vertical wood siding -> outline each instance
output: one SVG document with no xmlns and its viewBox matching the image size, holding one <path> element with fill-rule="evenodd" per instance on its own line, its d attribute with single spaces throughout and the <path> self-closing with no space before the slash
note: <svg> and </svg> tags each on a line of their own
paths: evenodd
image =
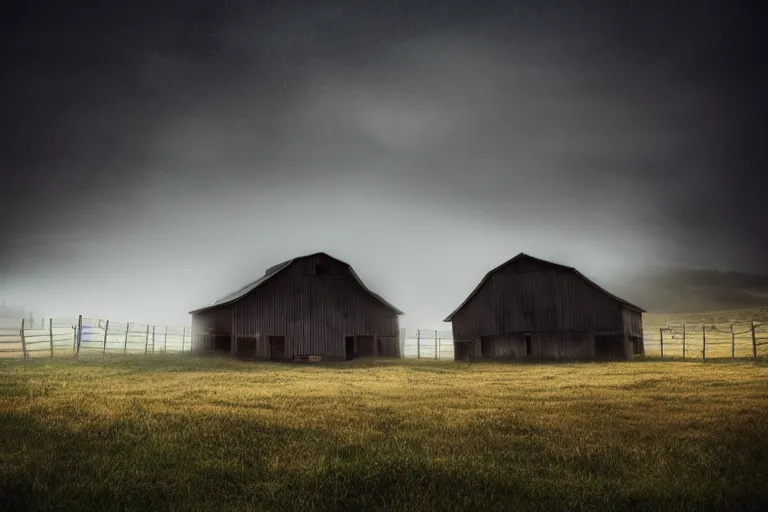
<svg viewBox="0 0 768 512">
<path fill-rule="evenodd" d="M 626 332 L 631 336 L 642 336 L 643 332 L 642 321 L 642 314 L 638 312 L 625 307 L 622 311 L 623 320 Z"/>
<path fill-rule="evenodd" d="M 256 338 L 255 357 L 269 357 L 269 345 L 268 336 L 286 336 L 286 358 L 296 354 L 312 354 L 342 360 L 345 356 L 344 336 L 374 336 L 374 347 L 378 347 L 377 338 L 381 339 L 382 355 L 399 357 L 398 342 L 399 319 L 396 313 L 382 304 L 365 291 L 350 273 L 348 267 L 334 260 L 321 256 L 299 259 L 253 292 L 234 304 L 234 333 L 236 337 Z M 314 275 L 316 264 L 328 265 L 329 275 L 324 277 Z"/>
<path fill-rule="evenodd" d="M 644 346 L 642 320 L 642 314 L 634 310 L 625 307 L 622 312 L 625 331 L 625 337 L 626 349 L 628 354 L 634 353 L 635 347 L 635 338 L 638 346 L 638 354 L 644 354 Z"/>
<path fill-rule="evenodd" d="M 628 309 L 620 302 L 587 283 L 572 271 L 523 259 L 499 270 L 492 275 L 462 309 L 453 316 L 452 325 L 455 342 L 469 341 L 475 345 L 471 350 L 472 357 L 481 357 L 482 338 L 489 336 L 493 357 L 517 357 L 524 352 L 524 334 L 532 335 L 533 356 L 549 358 L 594 358 L 593 335 L 601 333 L 627 334 L 641 329 L 641 314 Z"/>
</svg>

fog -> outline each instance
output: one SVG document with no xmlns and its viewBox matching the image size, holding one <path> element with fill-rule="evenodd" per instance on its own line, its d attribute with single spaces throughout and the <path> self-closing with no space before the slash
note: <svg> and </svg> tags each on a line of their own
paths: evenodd
<svg viewBox="0 0 768 512">
<path fill-rule="evenodd" d="M 753 133 L 765 108 L 756 77 L 747 76 L 750 20 L 717 2 L 677 11 L 648 3 L 645 8 L 574 9 L 553 2 L 547 7 L 503 7 L 371 11 L 367 8 L 265 10 L 234 5 L 228 11 L 188 5 L 174 24 L 153 11 L 65 13 L 80 30 L 68 36 L 54 19 L 27 12 L 5 37 L 14 50 L 1 85 L 13 108 L 6 127 L 5 201 L 2 206 L 1 297 L 44 316 L 87 316 L 161 324 L 188 323 L 188 313 L 261 276 L 267 267 L 296 256 L 324 251 L 351 264 L 367 285 L 406 313 L 401 322 L 409 327 L 445 328 L 440 321 L 462 301 L 487 271 L 520 252 L 574 266 L 604 286 L 623 286 L 647 269 L 674 265 L 768 273 L 764 258 L 767 212 L 759 192 L 763 177 L 754 174 L 766 152 Z"/>
</svg>

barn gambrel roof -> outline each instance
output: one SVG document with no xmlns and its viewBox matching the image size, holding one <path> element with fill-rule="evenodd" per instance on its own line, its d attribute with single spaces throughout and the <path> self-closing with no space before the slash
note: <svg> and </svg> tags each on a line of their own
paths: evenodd
<svg viewBox="0 0 768 512">
<path fill-rule="evenodd" d="M 286 261 L 268 268 L 263 276 L 258 279 L 239 289 L 230 293 L 211 304 L 194 310 L 189 312 L 191 315 L 215 308 L 231 304 L 241 299 L 267 282 L 272 278 L 290 266 L 295 261 L 316 256 L 324 256 L 346 266 L 353 277 L 367 293 L 386 307 L 390 309 L 398 315 L 403 315 L 404 313 L 367 287 L 349 264 L 322 252 L 312 254 L 298 257 Z"/>
<path fill-rule="evenodd" d="M 468 303 L 478 292 L 489 279 L 493 275 L 500 270 L 513 263 L 522 259 L 527 259 L 574 273 L 590 286 L 594 288 L 631 309 L 644 313 L 645 310 L 623 299 L 612 294 L 589 279 L 573 267 L 563 265 L 531 256 L 522 252 L 514 257 L 489 271 L 464 301 L 452 312 L 444 320 L 444 322 L 450 322 L 455 315 L 468 304 Z"/>
</svg>

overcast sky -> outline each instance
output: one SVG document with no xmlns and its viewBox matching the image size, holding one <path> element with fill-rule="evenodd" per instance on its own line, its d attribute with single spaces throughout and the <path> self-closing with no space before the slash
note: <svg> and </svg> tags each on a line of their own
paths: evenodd
<svg viewBox="0 0 768 512">
<path fill-rule="evenodd" d="M 371 287 L 407 313 L 402 325 L 431 328 L 459 304 L 489 269 L 521 252 L 575 266 L 607 286 L 629 269 L 672 264 L 768 273 L 766 253 L 766 77 L 758 22 L 762 16 L 725 1 L 655 2 L 542 2 L 452 2 L 450 7 L 410 7 L 404 2 L 339 2 L 319 8 L 300 1 L 287 8 L 254 7 L 254 2 L 159 1 L 147 3 L 25 3 L 3 16 L 3 99 L 0 283 L 3 299 L 30 307 L 38 317 L 87 315 L 150 323 L 187 323 L 187 313 L 260 276 L 268 266 L 298 255 L 324 251 L 350 263 Z"/>
</svg>

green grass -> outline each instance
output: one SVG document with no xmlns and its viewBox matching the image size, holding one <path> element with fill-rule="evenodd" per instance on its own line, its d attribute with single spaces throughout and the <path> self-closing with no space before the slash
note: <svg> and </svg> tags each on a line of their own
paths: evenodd
<svg viewBox="0 0 768 512">
<path fill-rule="evenodd" d="M 119 356 L 105 360 L 65 360 L 0 361 L 0 508 L 7 510 L 303 510 L 627 510 L 757 510 L 768 498 L 768 365 L 757 363 L 635 362 L 625 363 L 535 364 L 404 362 L 359 362 L 334 365 L 284 365 L 204 358 Z"/>
</svg>

